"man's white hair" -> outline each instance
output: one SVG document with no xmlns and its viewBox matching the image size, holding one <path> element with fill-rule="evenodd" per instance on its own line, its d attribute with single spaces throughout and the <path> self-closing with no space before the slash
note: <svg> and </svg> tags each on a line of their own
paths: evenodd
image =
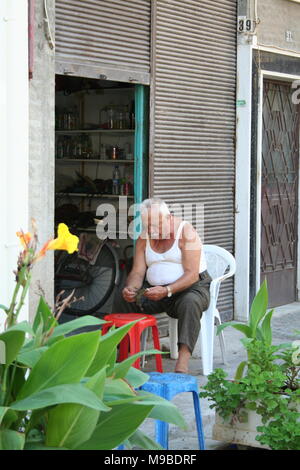
<svg viewBox="0 0 300 470">
<path fill-rule="evenodd" d="M 158 198 L 151 198 L 143 200 L 141 204 L 140 209 L 141 215 L 144 212 L 157 206 L 159 210 L 159 213 L 165 216 L 170 215 L 170 211 L 167 205 L 162 199 Z"/>
</svg>

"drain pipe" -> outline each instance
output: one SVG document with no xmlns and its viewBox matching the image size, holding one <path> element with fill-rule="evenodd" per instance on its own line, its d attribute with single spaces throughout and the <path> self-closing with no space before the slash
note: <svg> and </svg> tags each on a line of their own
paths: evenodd
<svg viewBox="0 0 300 470">
<path fill-rule="evenodd" d="M 237 263 L 237 267 L 235 276 L 234 295 L 234 319 L 247 322 L 249 314 L 250 274 L 250 201 L 251 179 L 251 123 L 252 101 L 252 54 L 253 44 L 256 38 L 255 34 L 246 32 L 237 32 L 237 61 L 236 106 L 236 173 L 235 196 L 235 256 Z M 246 17 L 249 10 L 247 0 L 239 0 L 238 4 L 238 16 L 242 16 Z"/>
</svg>

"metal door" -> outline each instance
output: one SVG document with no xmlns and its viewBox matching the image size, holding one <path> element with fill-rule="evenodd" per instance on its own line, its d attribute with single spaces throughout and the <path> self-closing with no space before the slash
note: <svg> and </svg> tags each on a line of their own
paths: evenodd
<svg viewBox="0 0 300 470">
<path fill-rule="evenodd" d="M 263 98 L 263 126 L 262 149 L 262 187 L 261 200 L 262 204 L 261 223 L 261 281 L 267 279 L 269 295 L 269 306 L 273 307 L 296 301 L 297 262 L 298 204 L 298 170 L 299 148 L 299 105 L 292 104 L 292 91 L 290 83 L 276 82 L 267 79 L 264 83 Z"/>
<path fill-rule="evenodd" d="M 221 0 L 217 2 L 210 0 L 157 0 L 153 5 L 152 44 L 152 83 L 150 149 L 150 195 L 161 197 L 171 204 L 196 203 L 204 204 L 204 243 L 219 245 L 232 252 L 234 243 L 234 215 L 236 84 L 236 0 Z M 218 305 L 223 319 L 231 319 L 233 314 L 233 278 L 222 284 Z M 201 219 L 198 227 L 201 234 Z"/>
</svg>

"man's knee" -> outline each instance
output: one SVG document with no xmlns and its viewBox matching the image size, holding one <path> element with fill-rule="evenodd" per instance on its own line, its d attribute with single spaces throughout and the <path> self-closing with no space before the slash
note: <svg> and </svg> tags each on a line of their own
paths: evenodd
<svg viewBox="0 0 300 470">
<path fill-rule="evenodd" d="M 195 315 L 201 319 L 202 314 L 204 310 L 204 303 L 202 298 L 196 294 L 190 293 L 186 293 L 188 294 L 184 294 L 178 298 L 175 304 L 175 312 L 176 316 L 186 315 Z"/>
</svg>

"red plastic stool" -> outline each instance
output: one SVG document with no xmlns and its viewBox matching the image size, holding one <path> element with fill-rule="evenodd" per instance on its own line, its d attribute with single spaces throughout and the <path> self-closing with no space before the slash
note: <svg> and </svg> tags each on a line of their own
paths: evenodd
<svg viewBox="0 0 300 470">
<path fill-rule="evenodd" d="M 130 330 L 120 343 L 119 356 L 119 361 L 126 359 L 129 355 L 133 355 L 140 352 L 141 335 L 146 328 L 151 327 L 152 331 L 153 341 L 155 349 L 160 350 L 160 346 L 157 322 L 153 315 L 130 313 L 126 314 L 119 313 L 107 315 L 103 319 L 109 323 L 103 325 L 102 330 L 103 336 L 114 324 L 116 328 L 123 326 L 133 321 L 140 319 Z M 162 365 L 162 359 L 160 354 L 155 355 L 157 372 L 163 372 Z M 140 358 L 134 362 L 133 367 L 140 369 Z"/>
</svg>

